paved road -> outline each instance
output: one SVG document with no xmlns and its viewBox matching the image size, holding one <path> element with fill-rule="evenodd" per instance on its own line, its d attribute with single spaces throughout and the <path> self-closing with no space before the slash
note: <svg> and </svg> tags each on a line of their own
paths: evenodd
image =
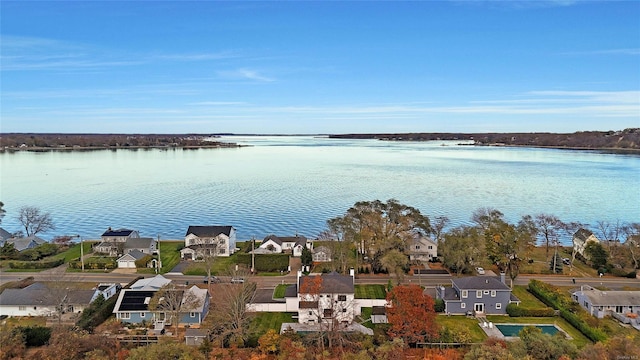
<svg viewBox="0 0 640 360">
<path fill-rule="evenodd" d="M 36 281 L 57 281 L 61 280 L 79 282 L 112 283 L 127 283 L 139 276 L 149 277 L 153 275 L 124 274 L 112 273 L 91 273 L 69 272 L 62 274 L 42 273 L 30 273 L 0 272 L 0 284 L 33 276 Z M 577 278 L 574 285 L 572 278 L 567 276 L 521 275 L 513 283 L 517 285 L 527 285 L 530 279 L 538 279 L 559 286 L 579 286 L 585 284 L 596 286 L 605 286 L 612 289 L 621 289 L 625 287 L 640 288 L 640 280 L 616 277 L 588 278 L 583 277 Z M 291 273 L 284 276 L 255 276 L 250 279 L 258 284 L 258 288 L 274 288 L 279 284 L 294 284 L 296 280 L 296 273 Z M 451 276 L 447 275 L 429 276 L 420 277 L 404 276 L 402 284 L 417 284 L 428 287 L 434 287 L 440 284 L 450 284 Z M 386 276 L 363 275 L 356 278 L 356 284 L 387 284 L 390 278 Z M 193 284 L 198 283 L 203 283 L 204 277 L 166 274 L 164 276 L 176 282 Z M 223 281 L 230 281 L 229 277 L 218 277 Z M 392 284 L 396 283 L 395 278 L 392 278 Z"/>
</svg>

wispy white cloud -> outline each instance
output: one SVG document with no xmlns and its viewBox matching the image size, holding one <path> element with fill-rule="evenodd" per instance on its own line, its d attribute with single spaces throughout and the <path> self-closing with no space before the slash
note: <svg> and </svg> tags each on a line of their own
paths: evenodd
<svg viewBox="0 0 640 360">
<path fill-rule="evenodd" d="M 217 73 L 220 77 L 232 79 L 250 80 L 254 81 L 263 82 L 272 82 L 276 80 L 276 79 L 267 76 L 262 74 L 256 70 L 244 68 L 239 69 L 223 71 L 218 71 Z"/>
</svg>

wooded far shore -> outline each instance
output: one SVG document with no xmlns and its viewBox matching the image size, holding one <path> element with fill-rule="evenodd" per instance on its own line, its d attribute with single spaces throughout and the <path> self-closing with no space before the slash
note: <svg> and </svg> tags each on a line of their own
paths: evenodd
<svg viewBox="0 0 640 360">
<path fill-rule="evenodd" d="M 335 139 L 376 139 L 384 141 L 442 141 L 451 140 L 465 142 L 475 146 L 505 146 L 534 147 L 581 150 L 594 150 L 615 153 L 640 154 L 640 127 L 614 131 L 585 131 L 570 133 L 552 133 L 542 132 L 520 133 L 375 133 L 322 135 Z M 62 133 L 0 133 L 0 151 L 42 151 L 59 150 L 66 151 L 79 150 L 162 148 L 182 148 L 187 149 L 210 148 L 234 148 L 242 146 L 234 143 L 215 141 L 221 136 L 239 135 L 237 134 L 98 134 L 80 133 L 76 134 Z"/>
<path fill-rule="evenodd" d="M 640 153 L 640 128 L 630 128 L 625 130 L 613 131 L 588 131 L 569 133 L 551 133 L 543 132 L 521 133 L 402 133 L 352 134 L 330 135 L 329 138 L 352 139 L 377 139 L 387 141 L 433 141 L 446 140 L 473 141 L 473 145 L 484 146 L 506 146 L 539 147 L 584 150 L 599 150 L 626 153 Z"/>
</svg>

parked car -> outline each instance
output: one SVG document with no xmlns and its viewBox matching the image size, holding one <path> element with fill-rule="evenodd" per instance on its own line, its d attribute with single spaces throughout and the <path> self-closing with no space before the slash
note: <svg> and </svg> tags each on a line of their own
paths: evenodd
<svg viewBox="0 0 640 360">
<path fill-rule="evenodd" d="M 211 276 L 211 282 L 212 284 L 216 283 L 220 283 L 221 282 L 220 279 L 214 276 Z M 206 284 L 209 284 L 208 279 L 205 275 L 203 282 Z"/>
<path fill-rule="evenodd" d="M 571 263 L 569 258 L 563 258 L 562 260 L 565 265 L 570 265 Z"/>
<path fill-rule="evenodd" d="M 231 283 L 240 284 L 245 282 L 245 279 L 241 277 L 232 277 L 231 279 Z"/>
<path fill-rule="evenodd" d="M 477 267 L 476 270 L 477 274 L 482 275 L 486 274 L 485 273 L 485 270 L 481 267 Z"/>
</svg>

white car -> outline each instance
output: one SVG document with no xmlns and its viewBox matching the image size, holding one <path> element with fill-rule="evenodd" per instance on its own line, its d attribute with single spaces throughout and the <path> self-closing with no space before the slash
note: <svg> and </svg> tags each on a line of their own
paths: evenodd
<svg viewBox="0 0 640 360">
<path fill-rule="evenodd" d="M 476 270 L 477 274 L 482 275 L 483 275 L 485 274 L 485 270 L 481 267 L 480 267 L 476 268 Z"/>
</svg>

